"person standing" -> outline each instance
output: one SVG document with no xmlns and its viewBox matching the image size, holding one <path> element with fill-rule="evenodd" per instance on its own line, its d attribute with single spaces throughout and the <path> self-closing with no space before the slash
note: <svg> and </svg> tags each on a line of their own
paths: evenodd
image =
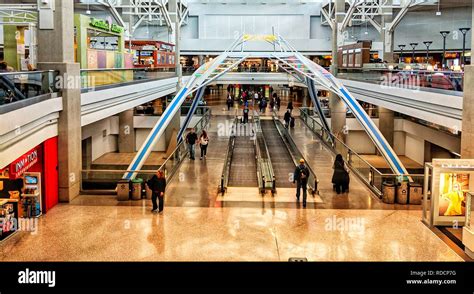
<svg viewBox="0 0 474 294">
<path fill-rule="evenodd" d="M 299 202 L 300 194 L 300 189 L 304 190 L 303 191 L 303 207 L 306 207 L 307 193 L 307 186 L 309 175 L 309 169 L 305 166 L 305 162 L 304 159 L 300 159 L 300 163 L 296 168 L 294 173 L 293 182 L 293 183 L 297 182 L 297 189 L 296 194 L 297 202 Z"/>
<path fill-rule="evenodd" d="M 285 112 L 284 116 L 285 128 L 288 128 L 290 123 L 291 118 L 291 114 L 289 109 Z"/>
<path fill-rule="evenodd" d="M 152 203 L 153 207 L 152 212 L 156 212 L 161 213 L 163 212 L 164 204 L 164 196 L 166 188 L 166 179 L 163 172 L 159 169 L 156 174 L 147 182 L 148 187 L 152 190 Z M 159 201 L 159 206 L 157 203 L 157 198 Z"/>
<path fill-rule="evenodd" d="M 207 149 L 209 141 L 209 138 L 207 133 L 204 129 L 199 139 L 201 152 L 200 160 L 203 160 L 201 159 L 206 158 L 207 153 Z"/>
<path fill-rule="evenodd" d="M 194 128 L 192 128 L 186 137 L 186 142 L 188 145 L 188 149 L 190 153 L 190 158 L 191 160 L 195 160 L 195 146 L 197 143 L 198 138 Z"/>
<path fill-rule="evenodd" d="M 231 108 L 233 103 L 233 99 L 231 94 L 229 91 L 227 99 L 227 106 L 229 112 Z"/>
<path fill-rule="evenodd" d="M 281 100 L 279 96 L 276 96 L 275 100 L 276 100 L 276 108 L 278 112 L 280 109 L 281 104 Z M 276 95 L 276 93 L 274 94 Z"/>
<path fill-rule="evenodd" d="M 346 169 L 343 158 L 341 154 L 337 154 L 336 158 L 335 159 L 333 167 L 334 171 L 332 179 L 332 182 L 335 187 L 336 191 L 337 194 L 344 193 L 348 190 L 349 186 L 349 174 L 347 170 Z"/>
</svg>

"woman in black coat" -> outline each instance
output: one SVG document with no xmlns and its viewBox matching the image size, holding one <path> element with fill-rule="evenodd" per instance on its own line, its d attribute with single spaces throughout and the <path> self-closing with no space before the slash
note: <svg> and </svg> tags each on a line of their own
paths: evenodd
<svg viewBox="0 0 474 294">
<path fill-rule="evenodd" d="M 166 188 L 166 179 L 163 172 L 160 169 L 147 183 L 148 187 L 152 190 L 152 201 L 153 207 L 152 212 L 156 212 L 161 213 L 163 212 L 164 204 L 164 195 Z M 159 205 L 157 205 L 157 198 L 159 201 Z"/>
<path fill-rule="evenodd" d="M 335 161 L 333 166 L 334 172 L 332 179 L 332 182 L 335 187 L 336 191 L 337 194 L 344 193 L 348 191 L 349 185 L 349 174 L 346 168 L 341 154 L 337 154 Z"/>
</svg>

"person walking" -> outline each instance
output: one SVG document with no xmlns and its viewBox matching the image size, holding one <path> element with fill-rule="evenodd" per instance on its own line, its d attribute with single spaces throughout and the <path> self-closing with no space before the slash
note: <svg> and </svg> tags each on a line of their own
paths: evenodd
<svg viewBox="0 0 474 294">
<path fill-rule="evenodd" d="M 207 133 L 204 129 L 199 139 L 200 146 L 201 152 L 200 160 L 203 160 L 201 159 L 206 158 L 207 153 L 207 149 L 209 141 L 209 138 Z"/>
<path fill-rule="evenodd" d="M 156 212 L 161 213 L 163 212 L 164 204 L 164 196 L 166 188 L 166 179 L 163 172 L 159 169 L 156 174 L 147 182 L 148 187 L 152 192 L 152 201 L 153 209 L 151 210 L 154 214 Z M 159 201 L 159 206 L 157 203 L 157 198 Z"/>
<path fill-rule="evenodd" d="M 191 160 L 195 160 L 195 146 L 197 143 L 198 138 L 194 128 L 192 128 L 186 137 L 186 142 L 188 145 L 188 149 L 190 153 L 190 158 Z"/>
<path fill-rule="evenodd" d="M 227 98 L 227 108 L 229 112 L 233 104 L 233 99 L 231 94 L 229 91 Z"/>
<path fill-rule="evenodd" d="M 337 194 L 344 193 L 348 191 L 349 185 L 349 174 L 345 166 L 345 164 L 343 158 L 341 154 L 337 154 L 336 158 L 335 159 L 333 167 L 334 171 L 332 179 L 332 182 L 335 187 L 336 191 Z"/>
<path fill-rule="evenodd" d="M 288 128 L 290 123 L 291 117 L 291 113 L 289 109 L 285 112 L 284 116 L 285 128 Z"/>
<path fill-rule="evenodd" d="M 277 112 L 278 110 L 279 112 L 281 104 L 281 100 L 279 96 L 276 96 L 275 101 L 276 105 Z M 276 93 L 274 94 L 276 95 Z"/>
<path fill-rule="evenodd" d="M 287 110 L 291 111 L 290 112 L 291 115 L 293 108 L 293 104 L 291 99 L 288 103 L 287 108 Z"/>
<path fill-rule="evenodd" d="M 300 189 L 304 190 L 303 191 L 303 207 L 306 207 L 307 193 L 307 187 L 308 179 L 310 174 L 309 169 L 305 166 L 305 162 L 304 159 L 300 159 L 299 163 L 300 163 L 296 168 L 294 173 L 293 182 L 293 183 L 297 182 L 297 187 L 296 194 L 297 202 L 299 202 L 300 196 Z"/>
<path fill-rule="evenodd" d="M 244 124 L 248 123 L 249 115 L 249 108 L 247 107 L 245 107 L 243 111 L 243 122 Z"/>
</svg>

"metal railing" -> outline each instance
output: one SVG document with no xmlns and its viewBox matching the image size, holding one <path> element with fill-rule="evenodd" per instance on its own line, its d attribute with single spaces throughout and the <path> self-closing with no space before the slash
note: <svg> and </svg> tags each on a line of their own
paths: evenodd
<svg viewBox="0 0 474 294">
<path fill-rule="evenodd" d="M 50 70 L 46 71 L 10 72 L 0 72 L 0 105 L 8 104 L 47 94 L 55 93 L 60 91 L 61 86 L 58 79 L 58 71 Z"/>
<path fill-rule="evenodd" d="M 130 172 L 136 172 L 137 174 L 136 178 L 144 178 L 151 173 L 156 173 L 158 169 L 164 172 L 167 180 L 171 181 L 179 167 L 186 157 L 189 151 L 184 140 L 176 146 L 176 147 L 160 166 L 157 170 L 93 170 L 82 170 L 81 175 L 81 191 L 92 190 L 101 190 L 99 189 L 84 189 L 84 182 L 93 182 L 92 185 L 96 182 L 99 187 L 102 184 L 106 184 L 110 187 L 110 183 L 114 184 L 121 180 L 124 174 Z M 196 133 L 200 133 L 209 123 L 211 115 L 211 111 L 210 110 L 203 115 L 203 116 L 194 126 Z"/>
<path fill-rule="evenodd" d="M 429 91 L 433 90 L 461 92 L 463 91 L 463 87 L 464 73 L 457 71 L 431 71 L 425 70 L 373 69 L 360 69 L 342 70 L 338 74 L 338 78 L 377 84 L 384 85 L 388 87 L 394 87 L 424 90 Z"/>
<path fill-rule="evenodd" d="M 307 167 L 310 173 L 308 180 L 308 186 L 312 195 L 319 194 L 318 185 L 319 181 L 316 174 L 310 166 L 306 159 L 299 150 L 289 132 L 287 128 L 286 129 L 276 115 L 273 115 L 274 119 L 277 129 L 279 133 L 282 138 L 285 145 L 290 154 L 295 167 L 299 165 L 299 160 L 304 159 L 306 163 L 306 167 Z"/>
<path fill-rule="evenodd" d="M 258 112 L 254 110 L 253 120 L 255 135 L 255 144 L 257 160 L 257 171 L 259 175 L 259 188 L 262 194 L 268 189 L 271 189 L 272 194 L 276 193 L 276 182 L 272 164 L 270 154 L 263 132 L 261 128 L 260 119 Z"/>
<path fill-rule="evenodd" d="M 383 183 L 388 182 L 399 183 L 405 181 L 408 177 L 412 178 L 413 182 L 423 185 L 424 183 L 424 174 L 406 174 L 400 175 L 388 173 L 383 173 L 372 165 L 338 138 L 329 132 L 325 130 L 320 122 L 318 122 L 318 117 L 313 116 L 312 110 L 308 108 L 300 108 L 300 117 L 309 129 L 319 137 L 334 154 L 341 154 L 348 167 L 361 179 L 364 184 L 376 194 L 379 198 L 382 196 L 383 188 Z M 333 144 L 330 143 L 329 137 L 333 139 Z"/>
<path fill-rule="evenodd" d="M 221 176 L 221 180 L 219 188 L 219 192 L 223 195 L 225 194 L 228 184 L 230 173 L 230 169 L 232 161 L 234 148 L 235 144 L 235 133 L 233 130 L 235 130 L 234 125 L 235 127 L 238 123 L 238 117 L 235 117 L 234 122 L 234 124 L 231 129 L 232 130 L 230 135 L 229 141 L 227 147 L 226 157 L 224 163 L 223 170 Z"/>
<path fill-rule="evenodd" d="M 98 88 L 112 87 L 115 85 L 131 84 L 174 77 L 176 76 L 174 68 L 118 68 L 114 69 L 81 69 L 81 86 L 84 92 L 92 91 Z"/>
</svg>

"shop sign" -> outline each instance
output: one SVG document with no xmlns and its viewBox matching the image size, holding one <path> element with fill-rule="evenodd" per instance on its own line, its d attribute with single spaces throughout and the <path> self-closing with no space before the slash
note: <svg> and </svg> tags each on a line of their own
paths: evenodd
<svg viewBox="0 0 474 294">
<path fill-rule="evenodd" d="M 160 47 L 161 49 L 166 50 L 172 51 L 172 46 L 167 44 L 161 44 Z"/>
<path fill-rule="evenodd" d="M 38 151 L 37 149 L 33 149 L 16 160 L 12 163 L 10 165 L 10 179 L 16 179 L 22 176 L 24 172 L 25 172 L 36 163 L 37 163 L 38 159 Z"/>
<path fill-rule="evenodd" d="M 93 18 L 91 18 L 90 26 L 93 27 L 105 30 L 110 30 L 110 23 L 105 20 Z"/>
<path fill-rule="evenodd" d="M 121 34 L 122 32 L 123 34 L 123 29 L 122 27 L 115 24 L 112 24 L 111 29 L 112 32 Z"/>
</svg>

